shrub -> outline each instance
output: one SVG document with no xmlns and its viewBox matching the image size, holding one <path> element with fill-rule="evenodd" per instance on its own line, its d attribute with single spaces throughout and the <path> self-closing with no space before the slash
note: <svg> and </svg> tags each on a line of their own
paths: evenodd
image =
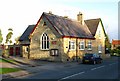
<svg viewBox="0 0 120 81">
<path fill-rule="evenodd" d="M 5 57 L 9 57 L 9 51 L 10 50 L 6 49 L 4 51 L 3 49 L 2 56 Z"/>
</svg>

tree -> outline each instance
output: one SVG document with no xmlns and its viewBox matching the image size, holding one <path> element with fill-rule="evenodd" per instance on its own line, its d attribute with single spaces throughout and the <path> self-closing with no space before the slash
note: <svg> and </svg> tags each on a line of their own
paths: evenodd
<svg viewBox="0 0 120 81">
<path fill-rule="evenodd" d="M 8 43 L 8 41 L 11 45 L 12 42 L 11 37 L 12 39 L 13 32 L 12 28 L 9 28 L 8 31 L 9 31 L 7 35 L 6 36 L 6 42 L 4 43 Z"/>
<path fill-rule="evenodd" d="M 2 43 L 3 39 L 1 29 L 0 30 L 0 45 Z"/>
<path fill-rule="evenodd" d="M 21 36 L 19 36 L 15 38 L 16 44 L 20 43 L 19 42 L 19 40 Z"/>
<path fill-rule="evenodd" d="M 120 46 L 119 46 L 116 48 L 120 50 Z"/>
<path fill-rule="evenodd" d="M 111 56 L 112 55 L 120 56 L 120 46 L 119 46 L 115 49 L 111 50 L 111 54 L 112 52 Z"/>
<path fill-rule="evenodd" d="M 106 34 L 105 46 L 106 50 L 105 48 L 105 53 L 109 53 L 111 50 L 111 45 L 108 35 Z"/>
<path fill-rule="evenodd" d="M 108 36 L 107 34 L 106 37 L 105 44 L 106 48 L 111 48 L 111 44 Z"/>
<path fill-rule="evenodd" d="M 8 31 L 13 31 L 13 29 L 11 28 L 9 28 Z"/>
</svg>

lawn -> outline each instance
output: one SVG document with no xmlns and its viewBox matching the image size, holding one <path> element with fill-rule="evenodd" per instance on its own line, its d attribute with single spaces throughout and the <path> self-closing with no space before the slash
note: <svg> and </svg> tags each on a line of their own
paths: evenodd
<svg viewBox="0 0 120 81">
<path fill-rule="evenodd" d="M 20 71 L 22 69 L 16 68 L 0 68 L 0 74 L 4 74 L 14 72 Z"/>
<path fill-rule="evenodd" d="M 16 68 L 0 68 L 0 74 L 4 74 L 14 72 L 20 71 L 22 69 Z M 13 63 L 15 63 L 15 61 L 11 59 L 7 60 L 9 59 L 0 58 L 0 62 Z"/>
</svg>

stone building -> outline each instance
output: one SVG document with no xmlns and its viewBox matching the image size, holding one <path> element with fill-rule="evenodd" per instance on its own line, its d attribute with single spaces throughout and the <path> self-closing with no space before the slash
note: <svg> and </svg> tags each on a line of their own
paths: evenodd
<svg viewBox="0 0 120 81">
<path fill-rule="evenodd" d="M 53 13 L 47 13 L 43 12 L 43 13 L 38 21 L 36 25 L 29 25 L 28 27 L 20 38 L 19 40 L 21 45 L 22 45 L 22 53 L 23 57 L 26 57 L 32 59 L 37 59 L 53 61 L 63 61 L 61 62 L 77 60 L 78 58 L 82 58 L 82 56 L 86 53 L 99 53 L 103 58 L 105 55 L 105 36 L 106 36 L 103 24 L 101 19 L 100 18 L 87 20 L 83 20 L 83 14 L 81 13 L 80 12 L 77 16 L 77 20 L 73 20 L 67 17 L 64 17 L 52 14 Z"/>
</svg>

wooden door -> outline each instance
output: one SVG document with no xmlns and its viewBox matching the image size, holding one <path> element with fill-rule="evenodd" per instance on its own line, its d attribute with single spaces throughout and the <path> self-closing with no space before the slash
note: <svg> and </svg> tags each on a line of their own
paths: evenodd
<svg viewBox="0 0 120 81">
<path fill-rule="evenodd" d="M 10 47 L 9 54 L 12 55 L 14 54 L 14 48 L 12 47 Z"/>
<path fill-rule="evenodd" d="M 15 47 L 15 53 L 16 55 L 20 55 L 20 47 Z"/>
</svg>

